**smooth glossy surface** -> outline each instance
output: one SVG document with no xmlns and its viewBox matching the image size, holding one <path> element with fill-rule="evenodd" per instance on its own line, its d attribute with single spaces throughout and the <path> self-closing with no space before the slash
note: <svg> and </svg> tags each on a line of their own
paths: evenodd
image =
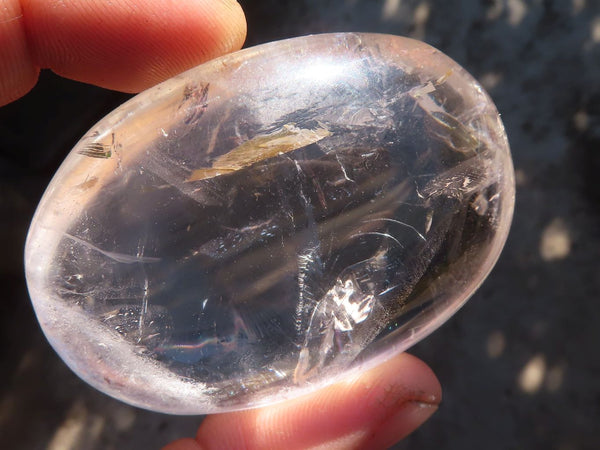
<svg viewBox="0 0 600 450">
<path fill-rule="evenodd" d="M 478 84 L 452 60 L 423 43 L 390 35 L 334 34 L 303 37 L 252 48 L 209 62 L 142 93 L 103 119 L 73 149 L 44 195 L 30 229 L 26 251 L 27 281 L 38 318 L 50 342 L 71 368 L 92 385 L 112 396 L 142 407 L 177 414 L 209 413 L 262 405 L 313 390 L 357 370 L 366 369 L 411 346 L 439 326 L 464 303 L 492 269 L 507 236 L 514 203 L 513 173 L 506 137 L 496 109 Z"/>
</svg>

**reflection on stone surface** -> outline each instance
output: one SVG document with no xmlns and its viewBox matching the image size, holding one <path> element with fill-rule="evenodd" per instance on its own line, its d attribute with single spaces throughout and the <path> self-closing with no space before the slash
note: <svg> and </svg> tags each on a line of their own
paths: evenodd
<svg viewBox="0 0 600 450">
<path fill-rule="evenodd" d="M 26 250 L 27 278 L 36 313 L 49 340 L 73 370 L 95 387 L 135 405 L 171 413 L 202 413 L 250 407 L 288 398 L 327 384 L 352 370 L 363 370 L 405 349 L 435 329 L 463 304 L 491 269 L 507 236 L 514 200 L 513 173 L 504 130 L 493 104 L 475 81 L 453 61 L 423 43 L 385 35 L 339 34 L 304 37 L 253 48 L 202 65 L 135 97 L 96 125 L 72 151 L 46 192 L 33 221 Z"/>
</svg>

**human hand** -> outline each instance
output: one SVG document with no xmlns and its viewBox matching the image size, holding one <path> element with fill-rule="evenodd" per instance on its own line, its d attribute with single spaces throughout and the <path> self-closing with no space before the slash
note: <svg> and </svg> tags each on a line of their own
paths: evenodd
<svg viewBox="0 0 600 450">
<path fill-rule="evenodd" d="M 76 80 L 126 92 L 137 92 L 205 61 L 242 47 L 246 29 L 243 13 L 235 0 L 96 0 L 5 0 L 0 8 L 0 106 L 15 100 L 30 90 L 36 82 L 40 68 L 49 68 L 59 74 Z M 195 439 L 183 439 L 166 446 L 167 450 L 195 450 L 203 448 L 286 448 L 355 448 L 376 449 L 390 446 L 414 430 L 436 410 L 442 394 L 439 383 L 429 368 L 416 358 L 401 354 L 375 369 L 304 397 L 264 408 L 209 416 L 202 423 Z"/>
</svg>

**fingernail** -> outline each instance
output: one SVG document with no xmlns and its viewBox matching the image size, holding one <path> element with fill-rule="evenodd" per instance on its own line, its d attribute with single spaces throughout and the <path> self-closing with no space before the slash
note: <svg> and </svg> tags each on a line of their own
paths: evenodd
<svg viewBox="0 0 600 450">
<path fill-rule="evenodd" d="M 380 449 L 388 448 L 403 439 L 427 420 L 438 410 L 438 403 L 429 403 L 417 401 L 408 401 L 401 406 L 396 413 L 392 415 L 377 427 L 373 431 L 370 441 L 365 448 Z"/>
</svg>

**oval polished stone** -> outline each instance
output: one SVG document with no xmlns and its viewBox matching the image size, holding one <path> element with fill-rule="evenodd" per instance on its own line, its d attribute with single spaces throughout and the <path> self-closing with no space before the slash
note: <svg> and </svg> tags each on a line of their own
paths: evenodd
<svg viewBox="0 0 600 450">
<path fill-rule="evenodd" d="M 71 368 L 88 383 L 110 395 L 140 407 L 176 414 L 198 414 L 252 407 L 294 397 L 378 364 L 411 346 L 445 322 L 480 285 L 496 261 L 507 236 L 514 203 L 513 171 L 507 140 L 497 110 L 479 84 L 451 59 L 426 44 L 401 37 L 366 34 L 332 34 L 302 37 L 247 49 L 192 69 L 134 97 L 99 122 L 72 150 L 49 186 L 33 219 L 26 247 L 26 275 L 35 310 L 48 340 Z"/>
</svg>

